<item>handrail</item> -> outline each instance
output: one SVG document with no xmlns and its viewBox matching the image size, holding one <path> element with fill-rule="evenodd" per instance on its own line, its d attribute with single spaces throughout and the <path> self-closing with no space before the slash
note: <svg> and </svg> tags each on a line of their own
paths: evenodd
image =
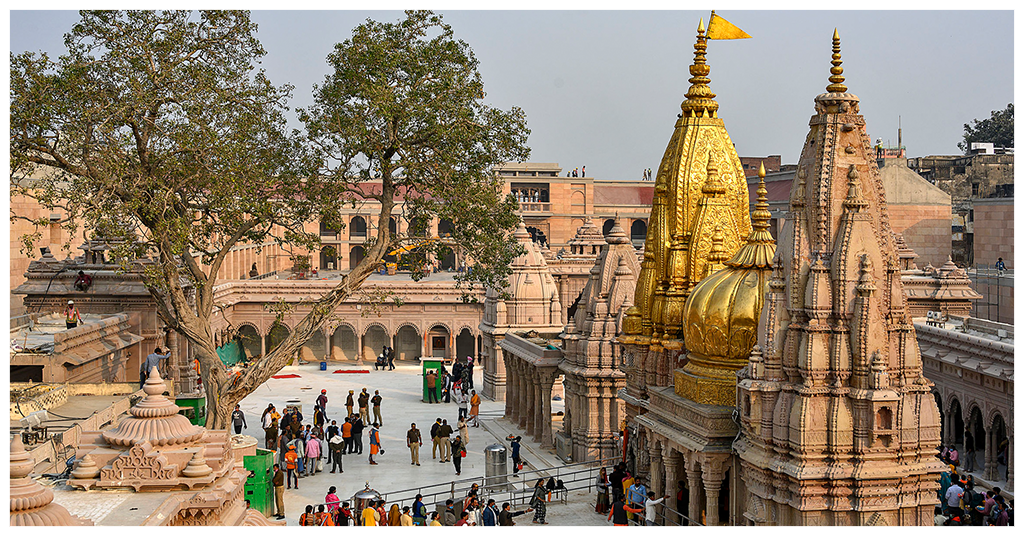
<svg viewBox="0 0 1024 536">
<path fill-rule="evenodd" d="M 507 497 L 497 503 L 508 502 L 514 505 L 524 502 L 534 493 L 534 484 L 529 482 L 540 478 L 562 480 L 564 487 L 554 491 L 563 495 L 562 500 L 566 500 L 568 492 L 593 488 L 596 483 L 596 474 L 602 468 L 609 468 L 611 463 L 619 461 L 619 457 L 599 460 L 593 460 L 560 466 L 500 475 L 476 477 L 389 492 L 379 492 L 380 497 L 388 503 L 397 504 L 404 502 L 412 502 L 417 494 L 422 495 L 424 504 L 435 504 L 450 498 L 454 500 L 458 493 L 468 492 L 474 483 L 478 485 L 479 495 L 483 503 L 488 498 Z M 312 504 L 315 508 L 326 503 Z M 427 491 L 434 488 L 443 488 L 436 491 Z M 503 478 L 505 482 L 493 482 Z M 584 472 L 586 476 L 580 477 Z"/>
</svg>

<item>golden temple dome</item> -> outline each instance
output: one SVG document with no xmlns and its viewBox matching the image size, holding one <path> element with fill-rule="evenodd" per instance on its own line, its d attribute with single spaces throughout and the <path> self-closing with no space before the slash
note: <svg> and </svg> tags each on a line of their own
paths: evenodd
<svg viewBox="0 0 1024 536">
<path fill-rule="evenodd" d="M 745 244 L 725 263 L 725 267 L 702 280 L 692 291 L 686 301 L 683 312 L 683 336 L 690 360 L 676 379 L 677 394 L 699 403 L 723 405 L 734 405 L 735 372 L 747 363 L 751 350 L 757 339 L 757 329 L 771 272 L 776 247 L 768 228 L 771 215 L 768 211 L 767 192 L 764 183 L 765 172 L 762 164 L 759 173 L 758 199 L 751 217 L 753 228 Z"/>
</svg>

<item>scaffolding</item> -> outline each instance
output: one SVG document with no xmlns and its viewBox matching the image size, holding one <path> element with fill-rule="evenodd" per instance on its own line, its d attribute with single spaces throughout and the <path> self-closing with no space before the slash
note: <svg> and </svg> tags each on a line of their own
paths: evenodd
<svg viewBox="0 0 1024 536">
<path fill-rule="evenodd" d="M 982 299 L 974 301 L 972 317 L 1010 324 L 1014 324 L 1013 311 L 1012 290 L 1014 283 L 1014 270 L 997 270 L 994 265 L 978 264 L 969 271 L 972 289 L 982 295 Z M 1004 289 L 1009 290 L 1009 296 L 1003 296 Z"/>
</svg>

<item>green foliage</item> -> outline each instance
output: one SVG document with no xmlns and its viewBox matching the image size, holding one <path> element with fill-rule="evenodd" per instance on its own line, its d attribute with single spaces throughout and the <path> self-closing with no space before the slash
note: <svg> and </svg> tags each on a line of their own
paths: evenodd
<svg viewBox="0 0 1024 536">
<path fill-rule="evenodd" d="M 963 142 L 958 143 L 958 147 L 967 154 L 971 143 L 975 142 L 986 143 L 991 143 L 999 147 L 1014 147 L 1014 122 L 1013 103 L 1009 103 L 1004 110 L 992 110 L 990 118 L 982 120 L 975 119 L 970 124 L 964 124 Z"/>
<path fill-rule="evenodd" d="M 426 234 L 426 223 L 433 217 L 453 222 L 450 238 L 423 245 L 416 253 L 402 256 L 417 279 L 430 252 L 439 259 L 447 249 L 461 250 L 472 256 L 474 269 L 457 277 L 461 286 L 475 283 L 503 287 L 512 260 L 523 251 L 509 236 L 518 221 L 514 198 L 501 195 L 502 182 L 491 170 L 497 163 L 528 159 L 526 117 L 518 107 L 506 112 L 486 105 L 478 61 L 467 43 L 454 38 L 452 28 L 443 22 L 441 16 L 427 11 L 407 11 L 405 19 L 391 24 L 369 20 L 353 30 L 352 37 L 337 45 L 327 60 L 334 71 L 314 90 L 315 104 L 299 112 L 322 163 L 321 174 L 343 185 L 352 204 L 369 200 L 404 202 L 402 216 L 409 224 L 407 233 L 391 237 L 385 225 L 378 237 L 368 239 L 367 252 L 376 239 L 388 240 L 382 254 Z M 365 262 L 377 263 L 382 256 L 368 255 Z"/>
</svg>

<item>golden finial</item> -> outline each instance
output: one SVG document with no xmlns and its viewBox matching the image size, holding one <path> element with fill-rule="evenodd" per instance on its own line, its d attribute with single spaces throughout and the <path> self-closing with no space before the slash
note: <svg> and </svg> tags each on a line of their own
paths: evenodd
<svg viewBox="0 0 1024 536">
<path fill-rule="evenodd" d="M 718 169 L 710 155 L 707 167 L 707 179 L 701 190 L 703 194 L 714 197 L 715 196 L 724 194 L 726 190 L 725 186 L 719 179 Z"/>
<path fill-rule="evenodd" d="M 837 27 L 834 31 L 832 40 L 833 44 L 832 48 L 833 52 L 831 62 L 833 66 L 830 70 L 832 76 L 828 77 L 831 84 L 825 89 L 831 93 L 846 93 L 847 87 L 841 83 L 846 79 L 842 76 L 843 70 L 840 49 L 840 39 Z"/>
<path fill-rule="evenodd" d="M 707 262 L 705 266 L 705 278 L 720 270 L 725 267 L 725 263 L 729 258 L 724 249 L 724 234 L 720 225 L 716 225 L 715 229 L 712 235 L 712 243 Z"/>
<path fill-rule="evenodd" d="M 767 198 L 767 191 L 764 180 L 766 175 L 766 172 L 762 162 L 759 168 L 758 173 L 759 181 L 757 191 L 757 200 L 755 204 L 755 209 L 751 214 L 752 227 L 755 229 L 768 229 L 770 226 L 771 213 L 769 211 L 769 206 Z"/>
<path fill-rule="evenodd" d="M 681 106 L 684 117 L 715 117 L 719 105 L 714 99 L 715 95 L 709 88 L 710 79 L 708 77 L 711 68 L 706 64 L 707 39 L 702 18 L 698 26 L 696 42 L 694 46 L 694 61 L 688 70 L 692 76 L 689 80 L 691 86 L 686 94 L 687 99 Z"/>
</svg>

